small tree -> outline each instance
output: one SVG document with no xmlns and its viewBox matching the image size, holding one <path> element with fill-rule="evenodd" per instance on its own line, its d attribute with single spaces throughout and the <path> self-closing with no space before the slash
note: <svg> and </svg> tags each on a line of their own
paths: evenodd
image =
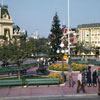
<svg viewBox="0 0 100 100">
<path fill-rule="evenodd" d="M 62 32 L 60 26 L 60 22 L 56 11 L 54 18 L 53 16 L 53 19 L 51 31 L 51 34 L 49 35 L 50 43 L 51 47 L 52 45 L 51 52 L 53 54 L 55 54 L 58 48 L 60 48 L 60 46 L 59 46 L 61 43 Z"/>
<path fill-rule="evenodd" d="M 2 61 L 3 65 L 2 63 L 3 67 L 7 67 L 8 61 L 10 60 L 11 54 L 11 44 L 7 44 L 7 42 L 3 41 L 5 42 L 1 45 L 0 50 L 0 61 Z"/>
<path fill-rule="evenodd" d="M 81 55 L 84 51 L 84 43 L 83 42 L 81 43 L 78 42 L 75 47 L 74 49 L 76 53 L 79 53 Z"/>
<path fill-rule="evenodd" d="M 32 44 L 29 40 L 28 42 L 24 42 L 19 44 L 20 43 L 16 42 L 13 43 L 11 49 L 12 47 L 12 51 L 11 60 L 13 61 L 17 64 L 18 68 L 18 79 L 20 79 L 20 72 L 21 66 L 24 60 L 28 59 L 31 55 L 31 53 L 32 55 L 34 50 L 35 50 L 34 44 L 33 46 Z"/>
</svg>

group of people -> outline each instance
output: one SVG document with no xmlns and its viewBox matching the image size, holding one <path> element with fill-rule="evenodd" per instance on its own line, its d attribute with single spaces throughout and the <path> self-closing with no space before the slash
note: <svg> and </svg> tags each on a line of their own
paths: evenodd
<svg viewBox="0 0 100 100">
<path fill-rule="evenodd" d="M 98 79 L 97 71 L 94 69 L 92 74 L 91 69 L 91 65 L 90 67 L 89 65 L 87 70 L 84 69 L 81 71 L 80 72 L 78 75 L 78 82 L 77 89 L 77 93 L 79 93 L 80 86 L 85 94 L 85 91 L 86 93 L 85 88 L 86 84 L 88 87 L 94 86 L 95 88 L 97 85 L 97 77 Z"/>
<path fill-rule="evenodd" d="M 98 77 L 96 69 L 93 70 L 93 74 L 91 71 L 91 65 L 90 67 L 89 65 L 87 70 L 83 69 L 82 72 L 82 80 L 85 86 L 87 84 L 88 87 L 91 87 L 93 85 L 95 88 L 97 85 L 97 77 Z"/>
<path fill-rule="evenodd" d="M 80 87 L 81 87 L 84 93 L 86 92 L 85 89 L 86 84 L 88 87 L 94 86 L 95 88 L 97 85 L 97 79 L 98 77 L 97 72 L 94 68 L 93 72 L 91 72 L 91 66 L 88 66 L 88 69 L 84 69 L 81 71 L 80 72 L 78 75 L 77 80 L 77 88 L 76 92 L 79 93 Z M 67 78 L 69 82 L 69 87 L 73 87 L 74 83 L 73 85 L 73 76 L 71 71 L 70 69 L 67 75 Z"/>
</svg>

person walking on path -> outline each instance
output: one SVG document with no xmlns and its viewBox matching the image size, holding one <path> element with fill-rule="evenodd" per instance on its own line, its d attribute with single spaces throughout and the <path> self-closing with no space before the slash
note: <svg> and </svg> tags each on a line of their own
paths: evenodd
<svg viewBox="0 0 100 100">
<path fill-rule="evenodd" d="M 97 72 L 95 68 L 92 75 L 93 79 L 93 86 L 96 87 L 97 85 Z"/>
<path fill-rule="evenodd" d="M 84 68 L 82 71 L 82 81 L 85 86 L 86 84 L 86 72 Z"/>
<path fill-rule="evenodd" d="M 88 66 L 87 77 L 87 83 L 88 87 L 91 87 L 91 66 Z"/>
<path fill-rule="evenodd" d="M 71 70 L 69 70 L 67 76 L 68 81 L 69 83 L 69 87 L 73 87 L 73 79 Z"/>
<path fill-rule="evenodd" d="M 78 75 L 78 79 L 77 83 L 78 81 L 77 87 L 77 91 L 75 92 L 79 93 L 80 86 L 82 89 L 83 93 L 86 93 L 84 86 L 84 84 L 82 80 L 82 71 L 80 71 L 80 73 Z"/>
</svg>

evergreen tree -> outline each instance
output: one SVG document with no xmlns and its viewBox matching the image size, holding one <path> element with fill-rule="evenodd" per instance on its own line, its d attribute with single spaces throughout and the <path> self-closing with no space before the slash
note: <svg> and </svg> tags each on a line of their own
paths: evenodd
<svg viewBox="0 0 100 100">
<path fill-rule="evenodd" d="M 59 46 L 61 43 L 62 32 L 60 26 L 60 21 L 58 17 L 57 12 L 56 12 L 54 17 L 53 18 L 52 26 L 51 30 L 51 34 L 49 35 L 50 43 L 50 44 L 52 48 L 51 49 L 51 53 L 54 54 L 55 54 L 58 48 L 60 48 L 60 46 Z"/>
</svg>

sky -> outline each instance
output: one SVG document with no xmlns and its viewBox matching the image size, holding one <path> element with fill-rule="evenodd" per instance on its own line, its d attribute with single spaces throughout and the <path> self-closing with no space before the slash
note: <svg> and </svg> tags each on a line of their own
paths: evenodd
<svg viewBox="0 0 100 100">
<path fill-rule="evenodd" d="M 22 29 L 26 29 L 28 32 L 28 36 L 29 36 L 37 30 L 38 30 L 40 38 L 41 37 L 48 37 L 49 33 L 50 35 L 50 30 L 52 25 L 53 17 L 55 14 L 56 11 L 58 14 L 61 26 L 64 24 L 66 24 L 67 27 L 67 22 L 68 14 L 67 16 L 68 11 L 67 6 L 67 0 L 3 0 L 3 4 L 8 5 L 9 11 L 12 18 L 15 24 L 19 26 Z M 100 23 L 100 0 L 70 0 L 70 27 L 72 28 L 76 28 L 77 26 L 78 25 L 83 24 L 96 23 Z M 0 1 L 1 3 L 2 1 L 2 0 Z"/>
</svg>

